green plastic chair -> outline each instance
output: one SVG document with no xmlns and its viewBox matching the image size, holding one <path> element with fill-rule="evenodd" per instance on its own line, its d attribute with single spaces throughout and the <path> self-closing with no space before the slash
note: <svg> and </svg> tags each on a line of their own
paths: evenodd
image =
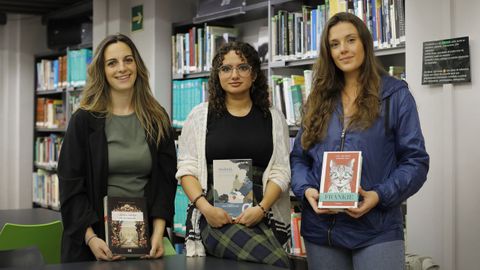
<svg viewBox="0 0 480 270">
<path fill-rule="evenodd" d="M 165 237 L 163 238 L 164 252 L 164 256 L 169 256 L 178 254 L 176 252 L 176 251 L 171 243 L 167 237 Z"/>
<path fill-rule="evenodd" d="M 0 250 L 4 250 L 22 248 L 31 246 L 35 246 L 39 249 L 43 256 L 45 263 L 50 264 L 60 263 L 61 239 L 63 231 L 63 227 L 61 221 L 54 221 L 54 222 L 43 224 L 26 225 L 18 224 L 6 223 L 0 233 Z"/>
</svg>

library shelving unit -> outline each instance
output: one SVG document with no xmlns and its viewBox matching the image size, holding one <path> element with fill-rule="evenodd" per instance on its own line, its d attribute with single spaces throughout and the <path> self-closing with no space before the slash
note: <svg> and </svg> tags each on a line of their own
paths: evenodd
<svg viewBox="0 0 480 270">
<path fill-rule="evenodd" d="M 226 7 L 224 12 L 215 10 L 210 14 L 197 15 L 192 21 L 173 23 L 172 40 L 172 119 L 175 127 L 180 129 L 192 107 L 206 99 L 207 81 L 210 71 L 210 63 L 216 49 L 224 42 L 232 40 L 242 40 L 255 46 L 263 56 L 262 52 L 269 51 L 262 68 L 270 80 L 272 104 L 284 112 L 290 126 L 298 126 L 300 117 L 298 113 L 308 94 L 304 92 L 309 88 L 309 76 L 305 76 L 305 71 L 310 71 L 316 60 L 321 32 L 327 19 L 336 12 L 343 11 L 351 12 L 363 19 L 373 34 L 376 54 L 386 70 L 400 77 L 404 76 L 405 57 L 404 0 L 380 1 L 354 0 L 272 0 L 268 1 L 254 0 L 239 0 L 232 8 Z M 287 105 L 293 101 L 291 94 L 298 104 Z M 298 129 L 292 128 L 292 135 Z M 290 91 L 291 85 L 296 90 Z M 296 113 L 292 107 L 298 108 Z"/>
<path fill-rule="evenodd" d="M 91 44 L 83 44 L 60 51 L 35 55 L 34 59 L 35 63 L 34 110 L 34 153 L 32 183 L 32 201 L 34 207 L 41 207 L 59 210 L 60 206 L 58 186 L 58 177 L 56 173 L 58 157 L 65 132 L 71 115 L 78 107 L 82 89 L 86 80 L 86 68 L 91 58 Z"/>
<path fill-rule="evenodd" d="M 300 111 L 309 93 L 313 65 L 317 59 L 319 42 L 323 27 L 330 16 L 341 11 L 353 12 L 364 21 L 372 33 L 374 40 L 375 53 L 384 67 L 390 74 L 405 78 L 405 20 L 404 12 L 405 0 L 271 0 L 267 1 L 257 0 L 231 0 L 232 6 L 224 6 L 224 10 L 219 10 L 220 0 L 209 14 L 202 6 L 202 13 L 189 22 L 174 22 L 172 29 L 172 117 L 174 127 L 180 130 L 188 114 L 193 107 L 207 99 L 207 82 L 210 71 L 210 63 L 216 49 L 224 42 L 232 40 L 240 40 L 251 44 L 258 49 L 260 55 L 263 60 L 262 69 L 268 77 L 271 90 L 270 94 L 273 105 L 284 113 L 290 128 L 290 137 L 295 137 L 298 131 L 301 115 Z M 300 242 L 292 246 L 292 253 L 305 257 L 304 249 Z M 306 262 L 296 260 L 295 265 L 298 269 L 306 268 Z M 298 224 L 292 224 L 292 232 L 299 231 Z"/>
</svg>

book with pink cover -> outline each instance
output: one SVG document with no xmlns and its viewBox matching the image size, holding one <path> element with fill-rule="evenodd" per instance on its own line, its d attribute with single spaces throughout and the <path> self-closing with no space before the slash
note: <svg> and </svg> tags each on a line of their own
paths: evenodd
<svg viewBox="0 0 480 270">
<path fill-rule="evenodd" d="M 320 192 L 318 207 L 322 208 L 339 210 L 349 208 L 354 208 L 358 207 L 358 202 L 359 196 L 358 194 L 360 183 L 362 163 L 362 155 L 361 151 L 343 151 L 339 152 L 324 152 L 322 170 L 319 194 Z"/>
</svg>

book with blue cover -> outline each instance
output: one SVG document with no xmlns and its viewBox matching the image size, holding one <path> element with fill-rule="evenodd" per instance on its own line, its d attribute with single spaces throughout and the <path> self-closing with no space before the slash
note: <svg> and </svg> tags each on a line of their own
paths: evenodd
<svg viewBox="0 0 480 270">
<path fill-rule="evenodd" d="M 233 218 L 238 216 L 249 207 L 251 207 L 253 203 L 253 189 L 252 166 L 252 159 L 231 159 L 229 160 L 213 160 L 213 180 L 214 206 L 222 208 Z"/>
</svg>

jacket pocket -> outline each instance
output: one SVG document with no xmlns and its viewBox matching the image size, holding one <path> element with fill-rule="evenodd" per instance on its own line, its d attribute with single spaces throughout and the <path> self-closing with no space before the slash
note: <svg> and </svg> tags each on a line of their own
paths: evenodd
<svg viewBox="0 0 480 270">
<path fill-rule="evenodd" d="M 367 226 L 375 231 L 381 231 L 383 230 L 384 222 L 384 216 L 383 212 L 378 210 L 374 208 L 370 210 L 367 214 L 362 217 L 361 218 L 363 223 Z"/>
</svg>

